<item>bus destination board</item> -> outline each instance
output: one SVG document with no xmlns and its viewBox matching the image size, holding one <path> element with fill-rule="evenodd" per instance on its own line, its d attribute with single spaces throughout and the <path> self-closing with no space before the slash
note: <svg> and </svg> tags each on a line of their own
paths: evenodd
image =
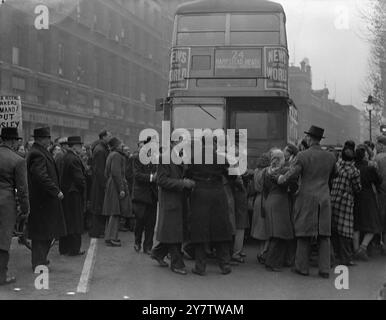
<svg viewBox="0 0 386 320">
<path fill-rule="evenodd" d="M 287 51 L 283 48 L 277 47 L 265 47 L 266 77 L 268 78 L 266 81 L 266 89 L 271 89 L 288 90 L 288 72 L 287 74 L 288 66 L 288 55 Z"/>
<path fill-rule="evenodd" d="M 217 49 L 215 57 L 215 70 L 216 76 L 247 76 L 260 76 L 262 72 L 262 60 L 261 56 L 262 54 L 261 49 Z"/>
<path fill-rule="evenodd" d="M 182 89 L 188 89 L 188 82 L 190 62 L 190 48 L 174 48 L 171 53 L 171 57 L 169 79 L 169 90 Z"/>
</svg>

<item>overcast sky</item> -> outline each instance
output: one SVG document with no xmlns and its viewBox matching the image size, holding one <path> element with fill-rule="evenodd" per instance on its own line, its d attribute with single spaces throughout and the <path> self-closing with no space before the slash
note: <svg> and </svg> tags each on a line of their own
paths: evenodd
<svg viewBox="0 0 386 320">
<path fill-rule="evenodd" d="M 313 89 L 322 89 L 325 82 L 330 92 L 330 98 L 336 98 L 337 102 L 344 104 L 352 104 L 359 108 L 363 108 L 364 95 L 363 90 L 368 70 L 369 43 L 365 39 L 365 24 L 360 12 L 369 11 L 368 0 L 273 0 L 283 5 L 287 16 L 287 30 L 290 59 L 290 63 L 294 62 L 298 66 L 301 60 L 305 57 L 309 58 L 313 76 Z"/>
</svg>

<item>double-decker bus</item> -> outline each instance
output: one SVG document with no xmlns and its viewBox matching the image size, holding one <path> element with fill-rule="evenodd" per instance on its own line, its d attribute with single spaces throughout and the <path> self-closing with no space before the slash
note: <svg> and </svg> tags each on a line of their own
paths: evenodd
<svg viewBox="0 0 386 320">
<path fill-rule="evenodd" d="M 256 158 L 274 146 L 282 147 L 288 142 L 296 143 L 297 137 L 297 111 L 288 96 L 288 54 L 286 32 L 286 17 L 282 6 L 278 3 L 262 0 L 200 0 L 179 5 L 175 15 L 170 62 L 169 89 L 166 103 L 161 103 L 165 120 L 170 120 L 172 128 L 248 129 L 248 166 L 254 168 Z"/>
</svg>

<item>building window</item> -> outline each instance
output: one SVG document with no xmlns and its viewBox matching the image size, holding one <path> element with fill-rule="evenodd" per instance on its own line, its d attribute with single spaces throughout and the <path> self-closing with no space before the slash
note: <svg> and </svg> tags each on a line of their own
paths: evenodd
<svg viewBox="0 0 386 320">
<path fill-rule="evenodd" d="M 20 59 L 19 48 L 17 47 L 12 47 L 12 64 L 17 65 L 19 65 L 20 61 L 20 60 L 19 57 Z"/>
<path fill-rule="evenodd" d="M 59 103 L 63 105 L 67 106 L 69 105 L 70 97 L 70 90 L 66 88 L 61 88 L 59 91 Z"/>
<path fill-rule="evenodd" d="M 13 76 L 12 79 L 12 89 L 14 94 L 20 96 L 23 100 L 25 96 L 26 85 L 26 82 L 24 78 Z"/>
<path fill-rule="evenodd" d="M 37 89 L 37 102 L 40 104 L 46 104 L 47 100 L 47 93 L 46 86 L 42 84 L 38 84 Z"/>
<path fill-rule="evenodd" d="M 94 114 L 99 116 L 100 114 L 101 103 L 101 99 L 99 98 L 94 98 L 93 101 L 93 112 Z"/>
</svg>

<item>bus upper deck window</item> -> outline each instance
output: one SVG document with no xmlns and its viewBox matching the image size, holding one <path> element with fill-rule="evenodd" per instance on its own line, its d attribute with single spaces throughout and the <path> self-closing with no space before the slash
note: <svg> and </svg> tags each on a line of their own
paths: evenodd
<svg viewBox="0 0 386 320">
<path fill-rule="evenodd" d="M 180 16 L 178 20 L 178 32 L 202 31 L 225 31 L 226 23 L 226 19 L 225 15 L 188 15 L 186 16 Z"/>
<path fill-rule="evenodd" d="M 231 31 L 280 31 L 280 23 L 278 15 L 270 14 L 233 14 L 231 17 Z"/>
</svg>

